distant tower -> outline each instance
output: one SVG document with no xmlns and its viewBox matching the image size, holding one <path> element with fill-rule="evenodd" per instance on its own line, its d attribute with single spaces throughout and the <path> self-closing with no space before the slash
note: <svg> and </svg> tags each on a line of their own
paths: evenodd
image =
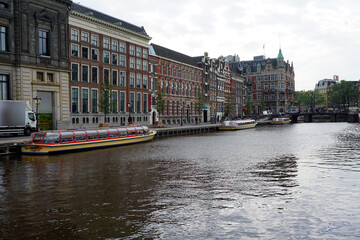
<svg viewBox="0 0 360 240">
<path fill-rule="evenodd" d="M 277 59 L 278 64 L 279 68 L 280 66 L 284 66 L 284 58 L 280 47 Z"/>
</svg>

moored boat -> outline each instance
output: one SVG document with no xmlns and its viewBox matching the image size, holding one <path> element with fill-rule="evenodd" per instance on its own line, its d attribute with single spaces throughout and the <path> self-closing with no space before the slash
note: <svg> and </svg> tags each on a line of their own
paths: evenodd
<svg viewBox="0 0 360 240">
<path fill-rule="evenodd" d="M 255 127 L 257 123 L 256 124 L 255 120 L 250 119 L 248 120 L 238 120 L 224 121 L 219 128 L 219 130 L 239 130 L 243 129 L 254 128 Z"/>
<path fill-rule="evenodd" d="M 134 126 L 132 127 L 125 127 L 102 129 L 83 130 L 65 131 L 48 131 L 33 133 L 29 142 L 21 146 L 21 150 L 23 154 L 48 154 L 60 152 L 84 150 L 88 149 L 110 147 L 115 146 L 132 144 L 149 141 L 153 139 L 157 131 L 150 131 L 148 127 L 144 126 Z"/>
<path fill-rule="evenodd" d="M 289 118 L 283 117 L 285 118 L 273 118 L 271 123 L 274 124 L 280 125 L 285 124 L 289 124 L 291 122 L 290 118 Z"/>
</svg>

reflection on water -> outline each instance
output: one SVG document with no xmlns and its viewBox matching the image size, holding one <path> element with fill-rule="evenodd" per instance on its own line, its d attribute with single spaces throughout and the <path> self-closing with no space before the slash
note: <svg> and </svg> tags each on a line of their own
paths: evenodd
<svg viewBox="0 0 360 240">
<path fill-rule="evenodd" d="M 0 158 L 0 239 L 144 239 L 327 239 L 359 239 L 360 209 L 359 151 L 360 125 L 342 123 L 330 124 L 300 124 L 285 126 L 270 126 L 234 132 L 219 132 L 200 135 L 162 139 L 143 144 L 52 156 L 8 156 Z"/>
</svg>

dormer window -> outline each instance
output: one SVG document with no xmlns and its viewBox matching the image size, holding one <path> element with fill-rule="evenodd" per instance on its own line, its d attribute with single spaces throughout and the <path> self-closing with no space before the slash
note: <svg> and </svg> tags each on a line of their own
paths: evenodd
<svg viewBox="0 0 360 240">
<path fill-rule="evenodd" d="M 261 65 L 259 63 L 257 66 L 257 72 L 260 73 L 261 71 Z"/>
</svg>

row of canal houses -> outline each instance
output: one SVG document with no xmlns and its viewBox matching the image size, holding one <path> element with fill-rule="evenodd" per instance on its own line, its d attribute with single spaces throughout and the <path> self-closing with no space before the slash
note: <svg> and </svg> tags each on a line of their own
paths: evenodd
<svg viewBox="0 0 360 240">
<path fill-rule="evenodd" d="M 17 100 L 28 101 L 35 109 L 35 102 L 41 98 L 39 113 L 41 129 L 71 129 L 96 127 L 101 123 L 107 123 L 111 126 L 125 125 L 132 123 L 151 125 L 158 121 L 168 124 L 182 124 L 219 121 L 225 115 L 225 105 L 231 97 L 232 107 L 232 116 L 237 117 L 243 116 L 246 102 L 254 105 L 254 112 L 260 112 L 261 99 L 268 95 L 271 101 L 266 101 L 266 107 L 270 109 L 274 107 L 279 111 L 279 93 L 282 93 L 283 107 L 290 106 L 294 100 L 294 73 L 292 64 L 285 63 L 286 69 L 273 76 L 270 71 L 278 71 L 279 59 L 284 66 L 282 54 L 269 68 L 270 59 L 256 62 L 242 62 L 234 58 L 212 58 L 205 52 L 203 56 L 192 57 L 150 42 L 151 38 L 143 28 L 110 16 L 68 0 L 0 0 L 0 100 Z M 164 101 L 164 107 L 160 110 L 156 105 L 157 91 L 161 91 Z M 247 65 L 256 66 L 253 72 Z M 265 77 L 267 70 L 269 77 Z M 258 77 L 260 73 L 265 76 Z"/>
</svg>

